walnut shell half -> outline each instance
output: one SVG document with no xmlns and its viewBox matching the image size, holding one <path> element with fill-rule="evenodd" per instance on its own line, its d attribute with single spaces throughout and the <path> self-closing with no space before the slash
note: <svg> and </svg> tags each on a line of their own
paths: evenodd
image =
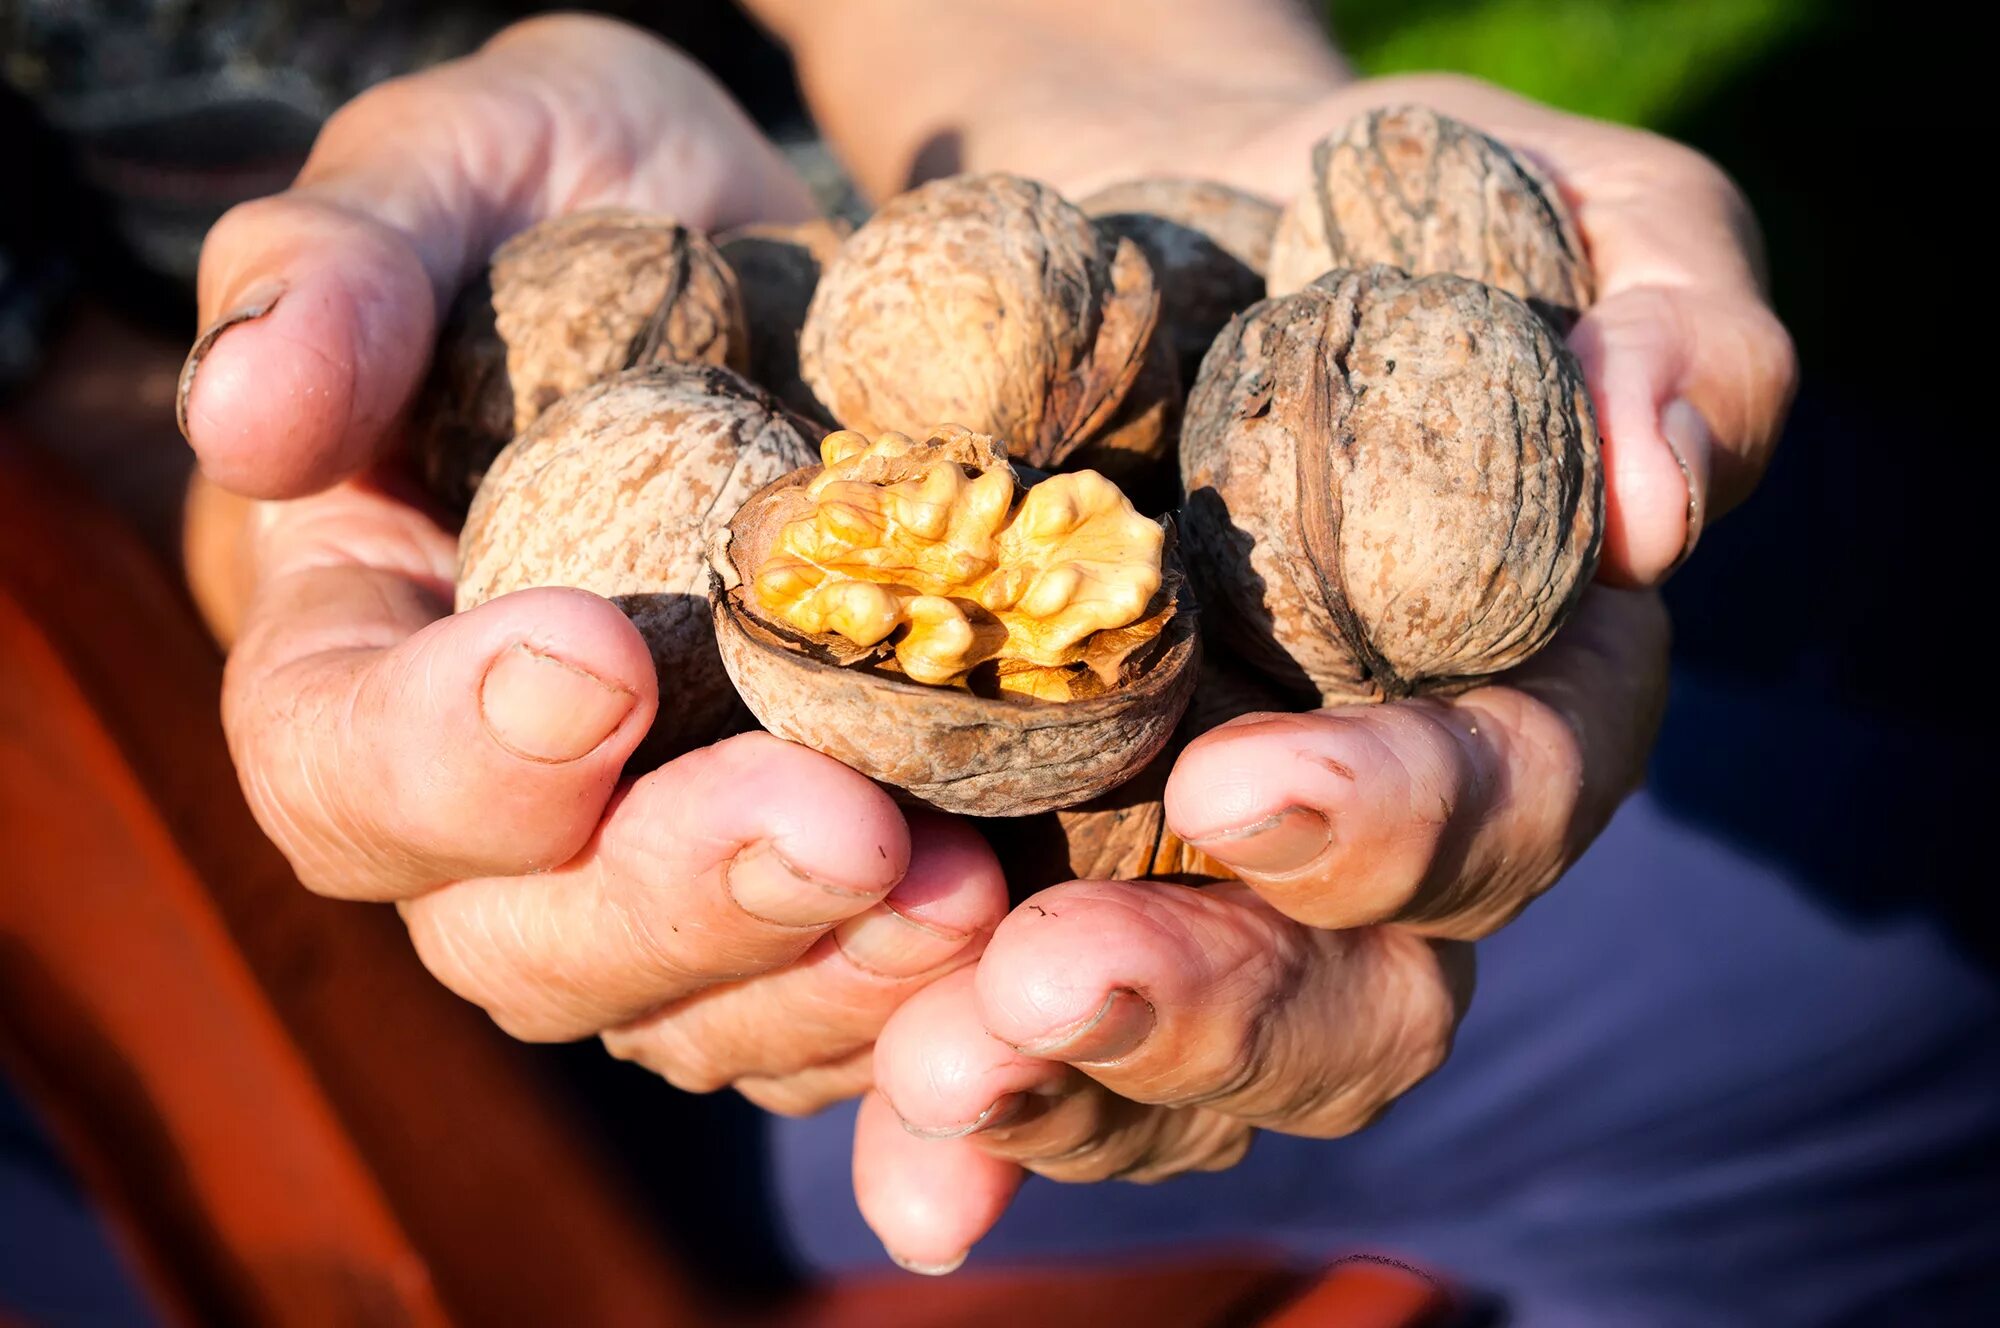
<svg viewBox="0 0 2000 1328">
<path fill-rule="evenodd" d="M 915 801 L 953 812 L 1012 817 L 1073 805 L 1112 788 L 1139 770 L 1167 743 L 1194 687 L 1197 646 L 1194 609 L 1169 537 L 1162 551 L 1156 588 L 1131 626 L 1098 633 L 1061 657 L 1069 662 L 1035 669 L 1033 694 L 1023 694 L 1005 674 L 977 668 L 957 685 L 926 685 L 901 670 L 901 635 L 865 647 L 839 632 L 806 633 L 782 596 L 767 604 L 771 569 L 788 566 L 787 538 L 814 507 L 823 466 L 809 466 L 769 484 L 750 497 L 711 548 L 711 600 L 716 640 L 730 677 L 749 708 L 769 731 L 833 756 Z M 874 478 L 842 483 L 848 491 L 921 479 L 945 454 L 984 495 L 997 477 L 1003 490 L 1023 480 L 985 436 L 947 427 L 916 443 L 901 438 L 893 455 L 861 454 Z M 824 443 L 830 465 L 858 435 L 843 433 Z M 965 558 L 953 544 L 927 565 L 946 568 Z M 953 602 L 977 613 L 980 592 L 969 585 Z"/>
<path fill-rule="evenodd" d="M 1477 282 L 1445 274 L 1419 278 L 1381 266 L 1328 274 L 1300 292 L 1257 305 L 1232 324 L 1208 355 L 1189 405 L 1182 447 L 1185 553 L 1217 641 L 1282 684 L 1334 703 L 1457 689 L 1525 661 L 1551 638 L 1592 577 L 1602 536 L 1603 480 L 1597 431 L 1580 369 L 1551 328 L 1516 298 Z"/>
<path fill-rule="evenodd" d="M 608 597 L 634 621 L 652 652 L 660 687 L 659 711 L 640 758 L 656 761 L 717 739 L 744 723 L 743 713 L 716 652 L 707 604 L 706 542 L 724 520 L 755 489 L 811 460 L 814 452 L 774 399 L 725 369 L 705 366 L 658 366 L 629 370 L 564 398 L 499 455 L 481 486 L 461 535 L 456 607 L 461 611 L 508 592 L 538 586 L 570 586 Z"/>
<path fill-rule="evenodd" d="M 735 277 L 708 239 L 667 217 L 622 210 L 597 210 L 555 218 L 525 230 L 500 246 L 484 279 L 463 293 L 449 315 L 412 416 L 412 450 L 427 487 L 454 513 L 464 511 L 493 457 L 561 397 L 619 371 L 648 364 L 709 363 L 744 371 L 750 362 L 745 316 Z"/>
<path fill-rule="evenodd" d="M 1592 300 L 1592 278 L 1580 233 L 1557 188 L 1527 159 L 1467 125 L 1423 107 L 1407 106 L 1369 112 L 1314 146 L 1311 179 L 1284 211 L 1271 252 L 1268 292 L 1275 297 L 1297 291 L 1327 271 L 1385 263 L 1419 276 L 1445 272 L 1477 280 L 1522 298 L 1560 329 L 1567 330 Z"/>
<path fill-rule="evenodd" d="M 1114 185 L 1083 199 L 1079 206 L 1109 232 L 1139 244 L 1152 267 L 1163 296 L 1163 312 L 1180 365 L 1182 382 L 1191 382 L 1209 345 L 1231 317 L 1265 295 L 1264 275 L 1280 210 L 1268 201 L 1221 184 L 1201 180 L 1155 177 Z"/>
<path fill-rule="evenodd" d="M 1084 214 L 1044 184 L 997 174 L 947 177 L 892 199 L 851 236 L 820 279 L 799 343 L 803 377 L 841 425 L 872 436 L 889 431 L 918 435 L 943 420 L 1009 440 L 1022 462 L 1043 469 L 1061 468 L 1094 441 L 1141 461 L 1161 458 L 1171 446 L 1172 411 L 1152 411 L 1138 390 L 1164 400 L 1179 391 L 1172 358 L 1152 348 L 1160 320 L 1160 295 L 1143 252 L 1130 242 L 1101 234 Z"/>
</svg>

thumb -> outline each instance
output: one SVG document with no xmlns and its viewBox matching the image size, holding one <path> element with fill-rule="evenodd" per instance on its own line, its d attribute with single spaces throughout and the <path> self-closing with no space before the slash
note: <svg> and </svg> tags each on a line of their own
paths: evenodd
<svg viewBox="0 0 2000 1328">
<path fill-rule="evenodd" d="M 591 207 L 618 205 L 670 211 L 689 224 L 710 229 L 750 220 L 811 215 L 810 195 L 782 158 L 711 78 L 677 51 L 635 29 L 604 20 L 570 16 L 519 23 L 470 57 L 373 88 L 330 119 L 292 190 L 237 207 L 220 220 L 204 245 L 199 284 L 202 329 L 182 373 L 177 404 L 179 422 L 209 476 L 225 488 L 257 497 L 299 497 L 357 473 L 385 452 L 427 365 L 439 313 L 505 237 L 542 218 Z"/>
</svg>

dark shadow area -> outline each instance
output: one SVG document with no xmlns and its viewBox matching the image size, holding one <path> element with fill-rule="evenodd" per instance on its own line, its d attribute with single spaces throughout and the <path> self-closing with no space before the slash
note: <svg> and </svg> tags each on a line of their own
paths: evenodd
<svg viewBox="0 0 2000 1328">
<path fill-rule="evenodd" d="M 703 1096 L 682 1093 L 641 1067 L 612 1059 L 596 1040 L 533 1049 L 571 1098 L 578 1114 L 589 1123 L 602 1153 L 616 1162 L 683 1265 L 697 1272 L 705 1289 L 731 1303 L 745 1307 L 778 1304 L 802 1287 L 771 1200 L 770 1159 L 763 1145 L 765 1117 L 761 1110 L 731 1091 Z M 853 1204 L 851 1194 L 828 1194 L 827 1203 Z"/>
</svg>

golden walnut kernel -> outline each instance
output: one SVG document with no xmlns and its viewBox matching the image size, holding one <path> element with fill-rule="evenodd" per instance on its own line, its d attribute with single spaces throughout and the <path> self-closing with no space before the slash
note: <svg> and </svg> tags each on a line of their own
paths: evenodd
<svg viewBox="0 0 2000 1328">
<path fill-rule="evenodd" d="M 1415 277 L 1379 266 L 1328 274 L 1296 294 L 1260 303 L 1230 325 L 1207 358 L 1190 402 L 1181 452 L 1186 553 L 1218 641 L 1276 681 L 1332 704 L 1462 688 L 1526 660 L 1552 637 L 1592 577 L 1602 534 L 1603 483 L 1598 436 L 1580 369 L 1551 327 L 1510 294 L 1456 276 Z"/>
<path fill-rule="evenodd" d="M 714 626 L 723 661 L 745 702 L 770 731 L 818 749 L 919 800 L 952 811 L 1011 817 L 1079 803 L 1129 778 L 1167 741 L 1193 686 L 1194 616 L 1166 528 L 1137 514 L 1115 486 L 1089 472 L 1049 477 L 1027 488 L 993 438 L 947 425 L 921 438 L 836 432 L 822 444 L 823 461 L 769 485 L 749 499 L 711 550 Z"/>
<path fill-rule="evenodd" d="M 709 240 L 667 217 L 622 210 L 599 210 L 565 216 L 538 224 L 508 240 L 495 254 L 486 277 L 462 295 L 448 318 L 413 414 L 412 446 L 420 471 L 432 492 L 453 511 L 464 511 L 493 457 L 561 397 L 622 370 L 657 363 L 709 363 L 744 371 L 749 364 L 745 317 L 735 277 Z"/>
<path fill-rule="evenodd" d="M 917 435 L 944 419 L 1009 440 L 1024 463 L 1043 469 L 1091 467 L 1122 480 L 1162 457 L 1171 447 L 1180 387 L 1171 345 L 1160 330 L 1160 293 L 1139 247 L 1099 232 L 1088 217 L 1043 184 L 1000 174 L 943 178 L 891 200 L 849 238 L 820 280 L 800 339 L 800 371 L 838 423 L 872 436 L 889 430 Z"/>
<path fill-rule="evenodd" d="M 574 587 L 608 597 L 632 619 L 651 650 L 659 681 L 659 708 L 643 758 L 660 759 L 714 740 L 743 722 L 742 710 L 717 655 L 706 600 L 706 542 L 730 512 L 758 487 L 811 460 L 811 449 L 775 400 L 724 368 L 705 366 L 655 366 L 627 371 L 566 397 L 500 454 L 480 489 L 461 534 L 457 602 L 460 611 L 514 590 L 546 586 Z"/>
<path fill-rule="evenodd" d="M 1315 145 L 1310 181 L 1285 209 L 1273 244 L 1268 292 L 1276 297 L 1299 289 L 1329 270 L 1389 264 L 1417 276 L 1447 272 L 1479 281 L 1521 298 L 1564 331 L 1592 301 L 1592 281 L 1582 239 L 1558 191 L 1529 161 L 1483 133 L 1426 108 L 1409 106 L 1373 111 Z"/>
<path fill-rule="evenodd" d="M 886 433 L 872 443 L 857 432 L 842 430 L 823 440 L 821 473 L 803 490 L 813 507 L 781 529 L 775 546 L 755 574 L 755 591 L 761 607 L 806 635 L 836 632 L 858 646 L 872 647 L 895 635 L 894 662 L 912 680 L 937 685 L 957 683 L 976 666 L 997 660 L 999 690 L 1067 699 L 1062 678 L 1044 679 L 1042 671 L 1086 660 L 1085 638 L 1139 621 L 1160 585 L 1164 530 L 1138 514 L 1117 487 L 1094 471 L 1052 476 L 1016 499 L 1015 477 L 1005 468 L 976 472 L 943 456 L 887 483 L 880 462 L 907 460 L 918 446 L 903 434 Z"/>
</svg>

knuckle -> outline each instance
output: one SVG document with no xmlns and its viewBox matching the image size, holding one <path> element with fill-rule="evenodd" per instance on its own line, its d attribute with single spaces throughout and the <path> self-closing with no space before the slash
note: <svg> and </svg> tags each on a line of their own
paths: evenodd
<svg viewBox="0 0 2000 1328">
<path fill-rule="evenodd" d="M 793 1119 L 804 1118 L 818 1113 L 838 1099 L 837 1095 L 823 1088 L 802 1083 L 793 1078 L 778 1079 L 746 1079 L 736 1082 L 736 1091 L 754 1105 L 770 1113 Z"/>
<path fill-rule="evenodd" d="M 601 1042 L 615 1058 L 640 1065 L 681 1091 L 697 1094 L 710 1094 L 730 1086 L 738 1077 L 721 1064 L 713 1049 L 681 1027 L 677 1021 L 664 1020 L 637 1029 L 611 1030 L 600 1035 Z"/>
</svg>

